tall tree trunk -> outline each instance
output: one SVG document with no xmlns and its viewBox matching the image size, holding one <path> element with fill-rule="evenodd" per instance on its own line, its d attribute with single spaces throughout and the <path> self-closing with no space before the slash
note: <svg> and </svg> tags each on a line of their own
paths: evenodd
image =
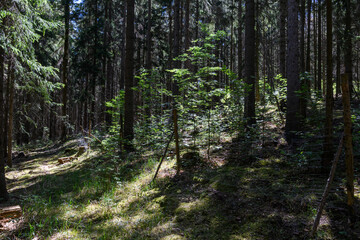
<svg viewBox="0 0 360 240">
<path fill-rule="evenodd" d="M 336 39 L 337 37 L 336 48 L 336 98 L 338 98 L 339 93 L 340 95 L 341 83 L 340 79 L 341 65 L 341 53 L 340 38 L 337 33 Z"/>
<path fill-rule="evenodd" d="M 134 46 L 135 41 L 134 24 L 135 17 L 134 10 L 134 0 L 126 0 L 126 29 L 125 66 L 125 71 L 124 75 L 125 79 L 125 105 L 124 128 L 124 134 L 125 142 L 124 146 L 125 150 L 130 151 L 134 150 L 132 143 L 134 136 L 134 129 L 133 131 L 134 123 L 134 95 L 133 91 L 134 81 Z"/>
<path fill-rule="evenodd" d="M 299 98 L 297 93 L 300 89 L 299 70 L 299 56 L 298 33 L 298 5 L 297 0 L 288 0 L 288 41 L 287 56 L 288 54 L 287 63 L 287 101 L 286 124 L 285 128 L 286 132 L 286 138 L 290 145 L 296 137 L 295 132 L 300 129 L 300 123 L 298 115 L 299 113 Z"/>
<path fill-rule="evenodd" d="M 152 67 L 152 61 L 151 57 L 152 49 L 151 30 L 152 24 L 151 26 L 152 16 L 151 10 L 152 8 L 152 0 L 148 0 L 147 20 L 147 24 L 146 43 L 146 50 L 147 48 L 146 57 L 146 69 L 150 70 Z"/>
<path fill-rule="evenodd" d="M 7 138 L 8 142 L 7 144 L 8 148 L 7 161 L 7 165 L 10 167 L 12 167 L 12 143 L 13 137 L 12 139 L 13 131 L 13 119 L 14 99 L 14 88 L 15 76 L 15 72 L 13 63 L 11 63 L 12 65 L 11 69 L 11 73 L 9 77 L 9 87 L 10 85 L 9 92 L 9 109 L 8 128 Z"/>
<path fill-rule="evenodd" d="M 322 88 L 321 86 L 322 84 L 322 36 L 321 38 L 322 30 L 322 25 L 321 21 L 322 17 L 321 10 L 322 12 L 322 0 L 319 0 L 318 3 L 318 36 L 317 34 L 318 40 L 317 47 L 318 51 L 317 54 L 318 60 L 317 69 L 318 67 L 317 80 L 317 90 L 320 92 Z"/>
<path fill-rule="evenodd" d="M 304 32 L 305 26 L 305 0 L 299 0 L 301 1 L 300 14 L 300 73 L 303 73 L 305 70 L 305 30 Z"/>
<path fill-rule="evenodd" d="M 233 42 L 234 34 L 234 28 L 233 24 L 234 20 L 233 19 L 229 20 L 231 21 L 230 26 L 230 62 L 229 67 L 230 65 L 230 70 L 233 71 L 234 53 L 234 40 Z M 232 9 L 231 12 L 231 16 L 235 15 L 234 14 Z M 234 2 L 233 1 L 231 2 L 232 6 L 234 6 Z"/>
<path fill-rule="evenodd" d="M 333 147 L 333 85 L 332 80 L 333 76 L 332 57 L 332 4 L 331 0 L 326 0 L 326 14 L 327 22 L 326 20 L 327 30 L 327 68 L 326 91 L 326 112 L 325 127 L 324 144 L 322 160 L 322 167 L 325 169 L 329 169 L 331 164 L 332 159 L 334 154 Z"/>
<path fill-rule="evenodd" d="M 190 32 L 190 0 L 185 0 L 185 14 L 184 31 L 185 38 L 184 43 L 184 49 L 186 52 L 189 48 L 191 43 Z"/>
<path fill-rule="evenodd" d="M 352 22 L 351 15 L 351 1 L 349 0 L 345 0 L 345 30 L 344 34 L 345 46 L 344 52 L 345 56 L 344 62 L 345 68 L 345 73 L 348 74 L 349 85 L 350 93 L 350 99 L 352 98 L 352 94 L 354 91 L 353 85 L 352 66 L 352 33 L 351 26 Z"/>
<path fill-rule="evenodd" d="M 316 6 L 316 0 L 314 0 L 313 5 L 313 27 L 314 31 L 313 38 L 313 44 L 314 62 L 314 72 L 313 70 L 314 82 L 313 89 L 316 90 L 317 88 L 317 57 L 317 23 L 317 12 L 315 8 Z"/>
<path fill-rule="evenodd" d="M 243 25 L 243 21 L 242 0 L 239 0 L 238 3 L 238 75 L 239 79 L 241 79 L 243 78 L 242 71 L 243 73 L 242 50 L 243 46 L 242 37 Z"/>
<path fill-rule="evenodd" d="M 70 6 L 69 1 L 71 0 L 66 0 L 64 5 L 65 21 L 65 31 L 64 40 L 65 38 L 64 47 L 63 63 L 62 68 L 62 77 L 64 86 L 62 92 L 62 118 L 63 116 L 61 139 L 65 141 L 66 135 L 66 126 L 65 121 L 66 123 L 67 109 L 67 103 L 68 81 L 68 73 L 69 51 L 69 33 L 70 11 Z"/>
<path fill-rule="evenodd" d="M 311 42 L 311 8 L 312 0 L 308 0 L 307 3 L 307 43 L 306 58 L 306 62 L 305 71 L 309 73 L 310 73 L 311 69 L 311 56 L 310 58 L 311 52 L 310 44 Z M 307 85 L 308 89 L 309 91 L 310 89 L 310 83 L 309 81 Z"/>
<path fill-rule="evenodd" d="M 280 72 L 283 78 L 286 78 L 286 28 L 287 8 L 287 0 L 280 0 L 280 42 L 279 40 L 280 46 Z"/>
<path fill-rule="evenodd" d="M 198 39 L 199 37 L 199 28 L 198 24 L 199 26 L 200 14 L 200 0 L 196 0 L 196 4 L 195 19 L 195 39 Z"/>
<path fill-rule="evenodd" d="M 344 125 L 344 131 L 345 153 L 346 175 L 347 202 L 348 209 L 349 211 L 350 219 L 353 223 L 355 217 L 354 208 L 354 201 L 355 203 L 354 194 L 354 164 L 353 153 L 352 132 L 351 113 L 349 83 L 348 79 L 349 75 L 347 73 L 342 76 L 343 107 Z"/>
<path fill-rule="evenodd" d="M 112 46 L 112 22 L 113 4 L 112 0 L 107 0 L 107 4 L 108 16 L 106 23 L 107 29 L 107 38 L 106 36 L 107 42 L 107 47 L 106 64 L 107 70 L 106 68 L 106 73 L 105 94 L 105 101 L 107 102 L 111 100 L 112 98 L 112 94 L 113 88 L 112 90 L 113 78 L 113 54 L 114 54 Z M 108 128 L 111 124 L 111 114 L 106 111 L 105 112 L 105 119 L 106 125 Z M 106 108 L 105 108 L 107 110 L 111 110 Z"/>
<path fill-rule="evenodd" d="M 180 154 L 179 143 L 178 126 L 177 107 L 176 98 L 179 94 L 179 88 L 176 80 L 175 78 L 173 89 L 173 93 L 175 97 L 173 107 L 173 112 L 174 130 L 175 148 L 177 163 L 177 174 L 179 174 L 181 167 Z M 180 21 L 180 0 L 175 0 L 174 3 L 174 41 L 173 45 L 174 49 L 174 57 L 175 57 L 179 56 L 180 52 Z M 174 61 L 174 67 L 176 68 L 180 68 L 180 62 L 178 61 Z"/>
<path fill-rule="evenodd" d="M 4 114 L 4 107 L 5 107 L 3 94 L 4 92 L 5 74 L 4 76 L 5 58 L 5 53 L 4 49 L 0 46 L 0 136 L 0 189 L 0 202 L 5 201 L 8 199 L 8 194 L 6 186 L 5 171 L 5 160 L 4 155 L 5 157 L 4 149 L 6 145 L 6 143 L 3 136 L 6 134 L 5 131 L 4 124 L 6 120 Z"/>
<path fill-rule="evenodd" d="M 247 126 L 249 126 L 256 123 L 255 114 L 255 53 L 255 4 L 254 0 L 246 0 L 245 21 L 245 77 L 248 91 L 247 91 L 245 99 L 245 117 L 247 120 Z"/>
</svg>

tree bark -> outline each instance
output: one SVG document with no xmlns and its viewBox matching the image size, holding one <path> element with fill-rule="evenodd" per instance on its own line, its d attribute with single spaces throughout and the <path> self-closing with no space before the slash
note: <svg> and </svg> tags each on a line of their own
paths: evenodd
<svg viewBox="0 0 360 240">
<path fill-rule="evenodd" d="M 349 87 L 350 95 L 350 99 L 352 98 L 352 94 L 354 91 L 353 86 L 352 65 L 352 31 L 351 26 L 352 22 L 351 15 L 351 1 L 349 0 L 345 0 L 345 27 L 344 38 L 345 42 L 344 46 L 345 46 L 344 52 L 345 56 L 344 61 L 345 69 L 345 73 L 348 74 Z"/>
<path fill-rule="evenodd" d="M 6 133 L 5 132 L 4 124 L 6 120 L 4 114 L 4 107 L 5 107 L 3 95 L 4 91 L 5 75 L 4 76 L 5 58 L 5 53 L 4 49 L 0 46 L 0 136 L 0 189 L 0 202 L 2 201 L 6 201 L 8 198 L 8 194 L 6 186 L 5 171 L 5 160 L 4 155 L 5 155 L 4 151 L 6 144 L 3 137 Z"/>
<path fill-rule="evenodd" d="M 288 54 L 287 63 L 287 101 L 286 124 L 285 128 L 286 132 L 286 138 L 289 144 L 292 144 L 296 136 L 296 132 L 300 129 L 299 112 L 299 98 L 297 93 L 300 89 L 299 70 L 299 57 L 298 34 L 298 5 L 297 0 L 288 0 L 288 41 L 287 56 Z"/>
<path fill-rule="evenodd" d="M 65 121 L 66 123 L 67 109 L 67 103 L 68 81 L 68 73 L 69 51 L 69 33 L 70 11 L 70 5 L 69 0 L 66 0 L 64 5 L 65 21 L 64 50 L 63 60 L 62 71 L 62 77 L 64 86 L 62 92 L 62 118 L 63 116 L 61 139 L 65 141 L 66 135 L 66 126 Z"/>
<path fill-rule="evenodd" d="M 305 30 L 304 32 L 305 26 L 305 0 L 299 0 L 301 1 L 300 14 L 300 73 L 306 72 L 305 71 Z"/>
<path fill-rule="evenodd" d="M 317 53 L 318 60 L 317 69 L 318 70 L 317 75 L 317 90 L 320 92 L 322 88 L 321 86 L 322 84 L 322 65 L 321 67 L 322 61 L 322 40 L 321 36 L 322 32 L 322 25 L 321 21 L 322 17 L 321 10 L 322 12 L 322 7 L 321 5 L 322 1 L 320 0 L 318 2 L 318 33 L 317 38 L 318 36 L 317 48 L 318 52 Z"/>
<path fill-rule="evenodd" d="M 12 134 L 13 128 L 13 119 L 14 99 L 14 88 L 15 76 L 15 72 L 13 63 L 10 64 L 12 64 L 11 73 L 9 77 L 9 84 L 10 88 L 9 89 L 9 110 L 8 129 L 7 138 L 8 142 L 7 145 L 8 145 L 7 164 L 10 167 L 12 167 L 12 138 L 13 132 Z"/>
<path fill-rule="evenodd" d="M 247 87 L 247 92 L 245 98 L 245 117 L 247 121 L 247 126 L 249 126 L 256 123 L 255 114 L 255 54 L 255 4 L 254 0 L 246 0 L 245 25 L 245 76 Z"/>
<path fill-rule="evenodd" d="M 238 78 L 241 79 L 243 78 L 242 72 L 243 72 L 242 52 L 243 44 L 242 40 L 243 22 L 243 17 L 242 4 L 242 0 L 239 0 L 238 5 Z"/>
<path fill-rule="evenodd" d="M 283 78 L 286 78 L 286 28 L 287 8 L 287 0 L 280 0 L 280 42 L 279 40 L 280 46 L 280 72 Z"/>
<path fill-rule="evenodd" d="M 177 109 L 176 98 L 179 94 L 179 89 L 176 78 L 173 87 L 173 93 L 175 97 L 173 107 L 173 112 L 174 130 L 175 148 L 177 164 L 177 174 L 181 173 L 180 172 L 181 166 L 180 153 L 179 144 L 178 123 Z M 174 3 L 174 41 L 173 45 L 174 49 L 174 57 L 175 57 L 179 56 L 180 52 L 180 0 L 175 0 Z M 175 68 L 180 68 L 180 62 L 175 60 L 173 64 Z"/>
<path fill-rule="evenodd" d="M 351 112 L 350 99 L 349 76 L 346 72 L 342 77 L 342 83 L 343 101 L 344 131 L 345 153 L 346 175 L 347 202 L 349 213 L 350 219 L 353 223 L 355 217 L 354 208 L 354 165 L 353 152 L 352 133 Z"/>
<path fill-rule="evenodd" d="M 124 128 L 124 135 L 125 141 L 124 146 L 125 150 L 129 151 L 133 151 L 132 141 L 134 137 L 134 129 L 133 131 L 134 123 L 134 96 L 133 92 L 134 80 L 134 42 L 135 44 L 134 23 L 135 18 L 134 9 L 135 0 L 126 0 L 127 17 L 126 18 L 126 29 L 125 66 L 125 71 L 124 75 L 125 79 L 125 105 Z"/>
<path fill-rule="evenodd" d="M 311 69 L 311 56 L 310 58 L 311 50 L 310 46 L 311 40 L 311 10 L 312 0 L 308 0 L 307 3 L 307 42 L 306 59 L 306 64 L 305 71 L 309 73 L 310 73 Z M 308 89 L 309 91 L 310 89 L 310 81 L 307 85 Z"/>
<path fill-rule="evenodd" d="M 327 32 L 327 68 L 326 91 L 326 111 L 325 128 L 324 143 L 322 161 L 322 167 L 327 170 L 330 166 L 331 161 L 334 153 L 333 148 L 333 87 L 332 80 L 333 76 L 332 57 L 332 4 L 331 0 L 326 0 Z"/>
</svg>

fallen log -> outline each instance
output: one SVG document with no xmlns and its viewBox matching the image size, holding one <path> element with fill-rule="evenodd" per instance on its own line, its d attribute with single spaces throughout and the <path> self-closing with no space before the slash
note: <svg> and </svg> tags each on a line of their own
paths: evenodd
<svg viewBox="0 0 360 240">
<path fill-rule="evenodd" d="M 14 205 L 16 206 L 12 206 L 0 207 L 0 220 L 5 219 L 9 219 L 17 218 L 22 216 L 22 210 L 20 206 L 18 205 Z"/>
</svg>

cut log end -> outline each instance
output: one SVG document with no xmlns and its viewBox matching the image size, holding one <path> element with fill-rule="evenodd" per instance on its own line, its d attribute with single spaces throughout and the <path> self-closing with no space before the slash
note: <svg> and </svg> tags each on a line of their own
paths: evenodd
<svg viewBox="0 0 360 240">
<path fill-rule="evenodd" d="M 0 220 L 7 219 L 9 219 L 18 218 L 22 216 L 22 210 L 20 206 L 18 205 L 14 205 L 16 206 L 12 206 L 0 207 Z"/>
</svg>

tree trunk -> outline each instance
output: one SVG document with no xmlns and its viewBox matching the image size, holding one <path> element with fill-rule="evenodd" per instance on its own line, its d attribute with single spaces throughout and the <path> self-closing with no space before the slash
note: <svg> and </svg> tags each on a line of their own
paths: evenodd
<svg viewBox="0 0 360 240">
<path fill-rule="evenodd" d="M 310 46 L 311 40 L 311 8 L 312 0 L 308 0 L 307 5 L 307 42 L 306 59 L 306 64 L 305 71 L 309 73 L 310 73 L 311 69 L 311 56 L 310 58 L 311 50 Z M 308 89 L 309 91 L 310 89 L 310 83 L 309 81 L 307 85 Z"/>
<path fill-rule="evenodd" d="M 305 26 L 305 0 L 299 0 L 301 1 L 300 14 L 300 73 L 306 72 L 305 71 L 305 30 L 304 32 Z"/>
<path fill-rule="evenodd" d="M 318 36 L 317 51 L 318 49 L 317 55 L 318 59 L 317 70 L 318 70 L 317 75 L 317 89 L 320 93 L 322 86 L 321 88 L 322 82 L 322 65 L 321 67 L 322 61 L 322 40 L 321 36 L 322 32 L 322 26 L 321 22 L 322 16 L 321 12 L 322 8 L 321 3 L 323 1 L 319 0 L 318 3 Z"/>
<path fill-rule="evenodd" d="M 176 80 L 175 78 L 173 89 L 173 93 L 175 97 L 173 107 L 173 112 L 174 130 L 175 148 L 177 164 L 177 174 L 179 174 L 181 168 L 180 153 L 179 145 L 178 124 L 177 109 L 176 98 L 179 94 L 179 90 L 178 85 Z M 174 51 L 174 57 L 175 57 L 179 56 L 180 52 L 180 8 L 180 0 L 175 0 L 174 3 L 174 45 L 173 43 Z M 174 67 L 176 68 L 180 68 L 180 62 L 178 61 L 174 61 Z"/>
<path fill-rule="evenodd" d="M 4 76 L 5 58 L 5 53 L 4 49 L 0 46 L 0 136 L 1 134 L 0 141 L 0 202 L 2 201 L 6 201 L 8 198 L 8 194 L 6 186 L 5 171 L 5 166 L 4 149 L 6 145 L 6 142 L 4 142 L 4 137 L 2 137 L 6 134 L 5 131 L 4 124 L 6 120 L 4 114 L 4 107 L 5 107 L 3 95 L 4 91 L 5 75 Z"/>
<path fill-rule="evenodd" d="M 326 112 L 325 127 L 324 144 L 322 160 L 322 167 L 325 169 L 329 169 L 334 152 L 333 149 L 333 88 L 332 79 L 333 75 L 332 70 L 333 72 L 332 63 L 332 5 L 331 0 L 326 0 L 327 34 L 327 68 L 326 91 Z"/>
<path fill-rule="evenodd" d="M 107 5 L 108 17 L 106 22 L 107 30 L 107 38 L 106 36 L 107 43 L 107 47 L 106 64 L 107 70 L 106 68 L 106 73 L 105 94 L 105 101 L 107 102 L 111 100 L 112 98 L 112 94 L 113 88 L 112 90 L 113 76 L 113 57 L 109 57 L 114 54 L 112 46 L 112 40 L 113 42 L 112 35 L 112 19 L 113 5 L 112 0 L 107 0 Z M 111 114 L 106 111 L 105 112 L 105 119 L 106 125 L 108 128 L 111 124 Z M 111 109 L 105 108 L 106 110 L 110 110 Z"/>
<path fill-rule="evenodd" d="M 15 76 L 15 72 L 13 62 L 12 64 L 11 73 L 9 77 L 9 86 L 10 84 L 9 93 L 10 97 L 9 98 L 9 110 L 8 129 L 7 138 L 8 142 L 7 145 L 8 145 L 7 164 L 10 167 L 12 167 L 12 138 L 13 132 L 12 134 L 13 127 L 13 123 L 14 95 L 14 88 Z"/>
<path fill-rule="evenodd" d="M 283 78 L 286 78 L 286 31 L 287 5 L 287 0 L 280 0 L 280 42 L 279 40 L 280 46 L 280 72 Z"/>
<path fill-rule="evenodd" d="M 344 46 L 345 46 L 344 52 L 345 56 L 344 61 L 345 69 L 345 73 L 348 74 L 349 87 L 350 95 L 350 99 L 352 98 L 352 94 L 354 91 L 353 86 L 352 65 L 352 33 L 351 26 L 352 22 L 351 15 L 351 1 L 349 0 L 345 0 L 345 11 L 346 9 L 345 16 L 345 27 L 344 38 L 345 42 Z"/>
<path fill-rule="evenodd" d="M 347 73 L 342 76 L 343 107 L 344 123 L 344 132 L 345 152 L 346 174 L 347 201 L 348 208 L 351 222 L 353 222 L 355 217 L 354 208 L 354 200 L 355 202 L 354 195 L 354 167 L 352 135 L 352 130 L 350 103 L 350 95 L 348 75 Z"/>
<path fill-rule="evenodd" d="M 289 0 L 288 13 L 288 45 L 287 56 L 288 54 L 287 63 L 287 101 L 286 124 L 285 128 L 286 132 L 286 138 L 289 144 L 292 144 L 296 136 L 295 133 L 300 129 L 299 112 L 299 98 L 297 93 L 300 89 L 299 70 L 299 57 L 298 34 L 298 5 L 297 0 Z"/>
<path fill-rule="evenodd" d="M 242 39 L 243 23 L 242 14 L 243 16 L 242 9 L 242 0 L 239 0 L 238 5 L 238 75 L 239 79 L 242 79 L 243 77 L 242 73 L 243 71 L 242 52 L 243 44 Z"/>
<path fill-rule="evenodd" d="M 340 38 L 337 33 L 336 39 L 337 37 L 336 48 L 336 98 L 338 98 L 339 93 L 340 95 L 341 89 L 340 91 L 341 87 L 340 75 L 341 69 L 341 51 L 340 42 Z"/>
<path fill-rule="evenodd" d="M 63 76 L 62 77 L 64 86 L 62 92 L 62 118 L 63 116 L 62 123 L 62 128 L 61 139 L 65 141 L 66 135 L 66 126 L 65 121 L 66 123 L 67 109 L 67 103 L 68 81 L 68 73 L 69 51 L 69 33 L 70 11 L 70 5 L 69 1 L 71 0 L 66 0 L 64 5 L 65 21 L 64 50 L 63 60 L 62 71 Z"/>
<path fill-rule="evenodd" d="M 314 72 L 313 70 L 314 82 L 313 89 L 316 90 L 317 88 L 317 24 L 316 26 L 317 20 L 317 12 L 315 8 L 316 6 L 316 0 L 314 0 L 313 5 L 313 27 L 314 31 L 313 38 L 313 44 L 314 62 Z"/>
<path fill-rule="evenodd" d="M 246 0 L 245 25 L 245 77 L 248 90 L 245 97 L 245 117 L 247 120 L 247 126 L 249 126 L 256 123 L 255 114 L 255 54 L 255 4 L 254 0 Z"/>
<path fill-rule="evenodd" d="M 135 44 L 134 23 L 135 18 L 134 9 L 135 0 L 126 0 L 126 7 L 127 11 L 126 20 L 126 29 L 125 66 L 125 71 L 124 75 L 125 79 L 125 105 L 124 128 L 124 137 L 125 142 L 124 146 L 125 150 L 129 151 L 133 151 L 132 141 L 134 137 L 134 129 L 133 131 L 134 123 L 134 95 L 133 91 L 134 81 L 134 74 L 133 70 L 134 64 L 134 42 Z"/>
</svg>

